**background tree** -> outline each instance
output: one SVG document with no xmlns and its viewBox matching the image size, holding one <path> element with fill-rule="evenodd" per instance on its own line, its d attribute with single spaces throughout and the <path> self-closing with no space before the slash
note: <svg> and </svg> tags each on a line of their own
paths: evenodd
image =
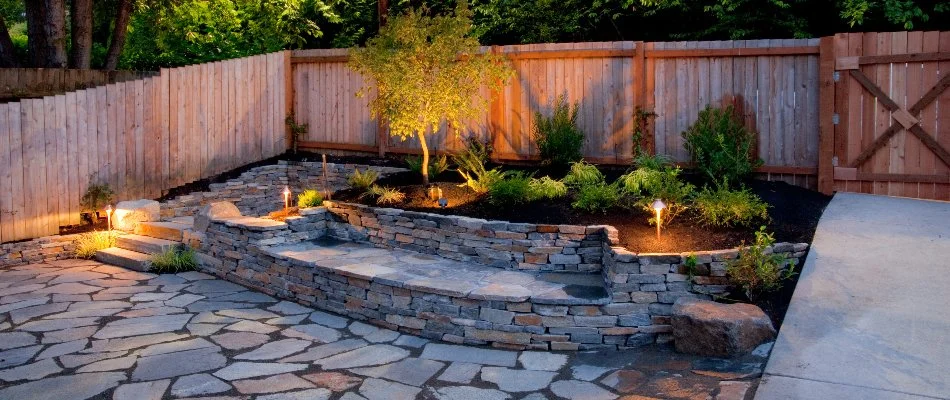
<svg viewBox="0 0 950 400">
<path fill-rule="evenodd" d="M 71 41 L 70 57 L 69 64 L 71 68 L 80 69 L 89 69 L 91 65 L 91 60 L 93 44 L 92 28 L 93 28 L 93 0 L 72 0 L 70 9 Z"/>
<path fill-rule="evenodd" d="M 66 66 L 66 41 L 65 18 L 65 8 L 63 0 L 28 0 L 26 4 L 25 11 L 27 20 L 28 36 L 28 45 L 32 63 L 35 67 L 63 68 Z"/>
<path fill-rule="evenodd" d="M 487 107 L 488 99 L 479 98 L 473 101 L 472 94 L 477 93 L 483 84 L 499 89 L 513 74 L 510 64 L 492 53 L 479 54 L 479 42 L 472 34 L 471 12 L 464 1 L 458 3 L 454 14 L 430 16 L 425 9 L 409 10 L 399 16 L 392 16 L 376 37 L 370 39 L 365 47 L 352 50 L 350 65 L 354 70 L 372 79 L 373 83 L 361 90 L 360 95 L 376 88 L 376 96 L 370 103 L 372 116 L 388 123 L 391 136 L 405 140 L 412 137 L 418 137 L 423 153 L 422 168 L 423 184 L 428 184 L 429 149 L 426 140 L 427 133 L 437 131 L 444 121 L 457 133 L 464 120 L 475 117 Z"/>
</svg>

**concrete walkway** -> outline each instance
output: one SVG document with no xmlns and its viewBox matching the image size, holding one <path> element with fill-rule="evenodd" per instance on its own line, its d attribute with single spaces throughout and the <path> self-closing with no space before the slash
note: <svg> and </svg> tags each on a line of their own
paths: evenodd
<svg viewBox="0 0 950 400">
<path fill-rule="evenodd" d="M 853 194 L 837 194 L 823 215 L 790 307 L 755 399 L 760 400 L 789 399 L 950 399 L 950 302 L 947 295 L 950 290 L 950 203 L 925 201 Z"/>
</svg>

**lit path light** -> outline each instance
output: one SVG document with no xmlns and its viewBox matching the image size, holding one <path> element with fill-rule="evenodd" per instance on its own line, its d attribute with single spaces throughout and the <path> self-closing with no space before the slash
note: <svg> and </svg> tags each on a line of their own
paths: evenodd
<svg viewBox="0 0 950 400">
<path fill-rule="evenodd" d="M 107 205 L 106 209 L 107 219 L 107 230 L 110 231 L 112 230 L 111 220 L 111 216 L 113 211 L 111 204 Z"/>
<path fill-rule="evenodd" d="M 652 207 L 655 211 L 656 217 L 657 235 L 657 239 L 660 239 L 661 232 L 661 228 L 662 220 L 661 221 L 662 210 L 667 207 L 665 203 L 660 199 L 656 199 L 652 204 Z"/>
<path fill-rule="evenodd" d="M 283 192 L 284 199 L 285 209 L 289 208 L 289 199 L 291 192 L 289 188 L 290 187 L 285 186 L 285 188 Z"/>
</svg>

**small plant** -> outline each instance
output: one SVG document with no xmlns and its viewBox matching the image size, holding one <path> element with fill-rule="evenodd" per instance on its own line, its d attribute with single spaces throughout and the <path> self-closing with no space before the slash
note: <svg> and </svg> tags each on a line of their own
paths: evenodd
<svg viewBox="0 0 950 400">
<path fill-rule="evenodd" d="M 698 260 L 695 254 L 688 254 L 684 259 L 682 266 L 684 267 L 689 278 L 690 283 L 697 272 L 696 270 L 698 265 Z"/>
<path fill-rule="evenodd" d="M 428 165 L 428 176 L 434 177 L 448 170 L 448 162 L 446 156 L 443 155 L 433 158 Z M 417 173 L 422 174 L 422 169 L 423 160 L 421 157 L 413 156 L 408 156 L 405 160 L 410 170 Z"/>
<path fill-rule="evenodd" d="M 546 165 L 564 166 L 582 159 L 581 149 L 584 141 L 584 134 L 577 126 L 578 108 L 577 104 L 570 105 L 563 94 L 554 99 L 552 117 L 546 117 L 537 111 L 534 116 L 534 131 L 532 136 L 539 151 L 542 163 Z"/>
<path fill-rule="evenodd" d="M 688 183 L 683 182 L 678 178 L 681 171 L 678 167 L 674 167 L 663 158 L 656 156 L 643 156 L 638 159 L 639 168 L 622 176 L 618 180 L 622 192 L 636 197 L 637 206 L 650 214 L 649 224 L 657 224 L 652 204 L 657 199 L 661 199 L 667 206 L 661 214 L 662 224 L 667 225 L 688 208 L 688 204 L 695 191 L 695 187 Z"/>
<path fill-rule="evenodd" d="M 530 200 L 551 200 L 565 196 L 568 190 L 566 185 L 562 182 L 551 178 L 547 176 L 540 178 L 532 178 L 529 183 L 529 194 Z"/>
<path fill-rule="evenodd" d="M 584 210 L 590 212 L 601 212 L 606 213 L 607 210 L 618 205 L 620 200 L 620 194 L 616 185 L 608 185 L 601 182 L 599 183 L 585 185 L 581 187 L 572 205 L 573 208 Z"/>
<path fill-rule="evenodd" d="M 496 182 L 490 187 L 489 194 L 489 202 L 494 205 L 511 206 L 527 202 L 532 200 L 531 185 L 531 177 L 521 172 L 515 172 L 511 173 L 507 173 L 505 178 Z"/>
<path fill-rule="evenodd" d="M 489 170 L 485 165 L 489 160 L 492 149 L 490 144 L 483 143 L 473 136 L 468 139 L 468 144 L 464 150 L 453 156 L 453 161 L 458 167 L 457 171 L 465 181 L 460 187 L 468 187 L 477 193 L 487 193 L 494 184 L 503 179 L 505 174 L 497 168 Z"/>
<path fill-rule="evenodd" d="M 148 271 L 161 274 L 164 273 L 176 273 L 195 270 L 198 264 L 193 249 L 186 247 L 180 247 L 176 246 L 168 249 L 163 252 L 151 255 L 149 262 L 150 262 L 150 267 Z"/>
<path fill-rule="evenodd" d="M 115 231 L 94 231 L 81 234 L 75 242 L 75 256 L 78 258 L 88 259 L 93 257 L 99 251 L 107 248 L 114 247 L 116 243 L 116 238 L 120 235 Z"/>
<path fill-rule="evenodd" d="M 359 168 L 356 168 L 352 174 L 348 178 L 348 182 L 351 187 L 363 190 L 367 189 L 375 183 L 379 175 L 376 171 L 367 168 L 365 172 L 360 172 Z"/>
<path fill-rule="evenodd" d="M 583 161 L 579 161 L 572 164 L 569 172 L 562 181 L 567 185 L 574 187 L 581 187 L 591 185 L 595 185 L 604 183 L 605 179 L 603 174 L 598 170 L 596 166 L 587 163 Z"/>
<path fill-rule="evenodd" d="M 95 222 L 92 218 L 98 211 L 103 209 L 107 205 L 112 202 L 114 196 L 114 192 L 108 184 L 99 184 L 94 182 L 90 178 L 90 183 L 86 191 L 80 199 L 80 205 L 83 212 L 90 214 L 90 222 Z"/>
<path fill-rule="evenodd" d="M 722 227 L 741 226 L 750 226 L 755 223 L 768 219 L 768 205 L 748 189 L 730 190 L 725 183 L 714 189 L 705 188 L 696 196 L 694 203 L 699 220 L 706 225 Z"/>
<path fill-rule="evenodd" d="M 301 192 L 298 196 L 297 200 L 298 208 L 308 208 L 321 206 L 323 201 L 323 195 L 319 191 L 312 189 L 308 189 Z"/>
<path fill-rule="evenodd" d="M 368 188 L 366 192 L 362 196 L 366 196 L 375 197 L 377 205 L 393 205 L 405 201 L 406 195 L 398 189 L 380 186 L 374 184 Z"/>
<path fill-rule="evenodd" d="M 755 145 L 755 134 L 746 128 L 732 105 L 722 109 L 708 107 L 699 113 L 697 121 L 682 134 L 685 141 L 685 147 L 690 152 L 694 166 L 712 181 L 717 183 L 723 179 L 731 183 L 739 183 L 755 169 L 762 164 L 761 160 L 753 157 L 752 153 Z"/>
<path fill-rule="evenodd" d="M 784 281 L 791 278 L 795 273 L 794 269 L 787 258 L 780 254 L 771 253 L 771 247 L 775 242 L 774 237 L 765 231 L 764 225 L 755 234 L 755 241 L 751 246 L 741 248 L 737 258 L 727 263 L 726 270 L 727 275 L 733 284 L 742 289 L 749 301 L 755 301 L 760 295 L 780 289 Z"/>
<path fill-rule="evenodd" d="M 298 151 L 299 143 L 306 134 L 309 128 L 309 124 L 299 124 L 296 122 L 295 113 L 291 113 L 285 118 L 285 122 L 289 128 L 291 132 L 291 136 L 292 142 L 291 144 L 293 153 L 296 154 Z"/>
<path fill-rule="evenodd" d="M 632 135 L 633 151 L 634 158 L 649 154 L 644 150 L 643 141 L 645 135 L 649 134 L 648 129 L 649 119 L 657 116 L 657 114 L 646 110 L 638 106 L 635 111 L 634 119 L 635 123 L 634 130 Z"/>
</svg>

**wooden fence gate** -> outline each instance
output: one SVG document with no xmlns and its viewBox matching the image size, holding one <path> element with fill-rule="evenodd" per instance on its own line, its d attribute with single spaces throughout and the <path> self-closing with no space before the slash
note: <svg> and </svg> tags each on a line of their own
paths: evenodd
<svg viewBox="0 0 950 400">
<path fill-rule="evenodd" d="M 820 175 L 830 172 L 834 179 L 819 179 L 820 190 L 829 193 L 833 190 L 944 200 L 950 200 L 950 77 L 950 32 L 841 33 L 822 42 L 822 84 L 821 159 Z M 834 111 L 826 114 L 824 105 L 830 106 Z"/>
</svg>

